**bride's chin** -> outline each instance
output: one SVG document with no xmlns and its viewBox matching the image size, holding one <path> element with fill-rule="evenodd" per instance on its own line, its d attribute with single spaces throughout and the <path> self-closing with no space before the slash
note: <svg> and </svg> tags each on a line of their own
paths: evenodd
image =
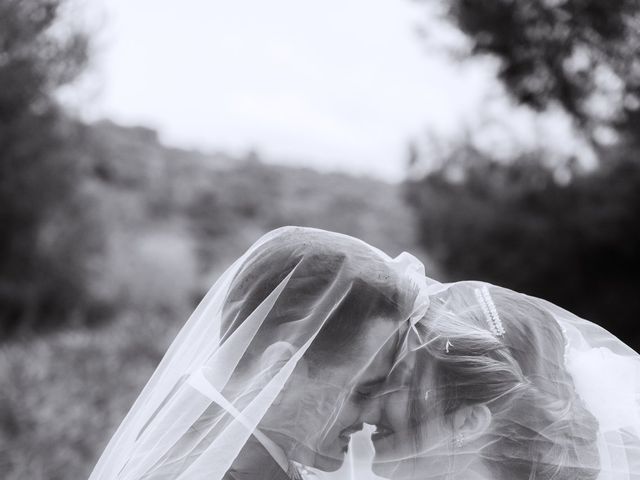
<svg viewBox="0 0 640 480">
<path fill-rule="evenodd" d="M 390 453 L 394 452 L 393 435 L 385 437 L 378 439 L 372 439 L 372 442 L 374 450 L 374 461 L 379 461 L 384 462 L 388 457 Z"/>
<path fill-rule="evenodd" d="M 375 458 L 371 468 L 374 474 L 380 477 L 387 478 L 392 478 L 393 474 L 397 469 L 397 462 L 382 462 L 376 463 Z"/>
<path fill-rule="evenodd" d="M 377 476 L 385 478 L 405 478 L 397 476 L 402 474 L 402 470 L 406 467 L 398 457 L 397 446 L 392 435 L 379 439 L 373 442 L 374 452 L 374 456 L 372 460 L 372 470 Z"/>
</svg>

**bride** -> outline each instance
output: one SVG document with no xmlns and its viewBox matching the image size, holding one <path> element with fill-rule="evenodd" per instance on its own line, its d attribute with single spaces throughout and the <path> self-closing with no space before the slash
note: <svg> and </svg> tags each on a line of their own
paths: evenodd
<svg viewBox="0 0 640 480">
<path fill-rule="evenodd" d="M 640 478 L 640 363 L 638 355 L 606 331 L 547 302 L 491 285 L 474 282 L 462 282 L 449 285 L 431 299 L 429 310 L 412 328 L 401 357 L 389 376 L 386 393 L 377 398 L 378 408 L 365 421 L 379 425 L 373 440 L 375 449 L 374 470 L 380 476 L 396 479 L 451 479 L 622 480 Z"/>
</svg>

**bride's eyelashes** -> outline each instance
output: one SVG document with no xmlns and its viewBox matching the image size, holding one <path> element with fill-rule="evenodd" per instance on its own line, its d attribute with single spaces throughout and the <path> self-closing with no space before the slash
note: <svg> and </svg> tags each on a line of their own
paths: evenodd
<svg viewBox="0 0 640 480">
<path fill-rule="evenodd" d="M 376 390 L 369 388 L 358 388 L 353 391 L 353 397 L 356 402 L 365 402 L 374 399 L 377 395 Z"/>
<path fill-rule="evenodd" d="M 386 377 L 382 377 L 375 379 L 359 385 L 353 390 L 353 396 L 356 401 L 362 401 L 362 402 L 376 398 L 384 388 L 386 381 Z"/>
<path fill-rule="evenodd" d="M 353 396 L 353 400 L 355 404 L 361 404 L 369 402 L 371 399 L 371 397 L 369 393 L 355 391 Z"/>
</svg>

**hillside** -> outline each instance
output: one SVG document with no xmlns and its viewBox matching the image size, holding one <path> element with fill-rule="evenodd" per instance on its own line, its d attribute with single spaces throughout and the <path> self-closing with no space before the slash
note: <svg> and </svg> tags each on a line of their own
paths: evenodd
<svg viewBox="0 0 640 480">
<path fill-rule="evenodd" d="M 256 158 L 234 158 L 220 154 L 206 154 L 165 147 L 151 129 L 121 127 L 107 121 L 86 127 L 82 156 L 84 206 L 91 212 L 91 229 L 83 233 L 98 238 L 100 247 L 91 262 L 93 306 L 87 317 L 71 321 L 47 334 L 3 345 L 0 355 L 0 445 L 11 445 L 10 449 L 0 449 L 0 467 L 6 479 L 86 479 L 99 454 L 190 311 L 220 272 L 265 231 L 287 224 L 313 226 L 355 235 L 394 255 L 406 249 L 417 254 L 412 217 L 403 201 L 400 186 L 341 174 L 323 174 L 307 169 L 263 164 Z"/>
<path fill-rule="evenodd" d="M 192 265 L 205 288 L 214 276 L 264 232 L 283 225 L 305 225 L 332 230 L 356 236 L 394 255 L 406 249 L 424 258 L 415 242 L 413 218 L 402 197 L 401 186 L 342 174 L 323 174 L 309 169 L 266 164 L 254 157 L 240 158 L 175 149 L 163 146 L 154 132 L 143 128 L 124 128 L 109 122 L 102 122 L 90 127 L 87 142 L 91 150 L 87 164 L 87 185 L 99 202 L 109 236 L 103 272 L 109 270 L 124 253 L 123 241 L 129 251 L 137 249 L 154 250 L 153 262 L 176 261 L 176 253 L 180 248 L 184 257 L 179 263 Z M 163 241 L 168 252 L 162 256 Z M 113 279 L 107 281 L 113 287 Z"/>
</svg>

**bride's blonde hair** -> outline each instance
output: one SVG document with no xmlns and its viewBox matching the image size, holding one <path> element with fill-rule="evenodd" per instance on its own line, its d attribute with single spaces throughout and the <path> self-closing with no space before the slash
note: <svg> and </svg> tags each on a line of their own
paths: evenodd
<svg viewBox="0 0 640 480">
<path fill-rule="evenodd" d="M 575 391 L 574 383 L 566 368 L 564 359 L 565 339 L 559 325 L 551 315 L 540 308 L 526 296 L 493 286 L 489 288 L 490 297 L 502 323 L 505 333 L 496 335 L 484 308 L 475 293 L 479 285 L 473 282 L 460 282 L 434 300 L 425 318 L 419 325 L 425 340 L 423 347 L 418 350 L 416 376 L 429 364 L 433 376 L 428 382 L 436 389 L 427 402 L 416 400 L 413 409 L 422 410 L 422 417 L 433 413 L 435 407 L 444 419 L 465 405 L 485 404 L 492 413 L 492 421 L 483 438 L 486 442 L 479 452 L 484 462 L 498 479 L 515 479 L 589 480 L 597 478 L 599 471 L 599 458 L 596 443 L 598 424 Z M 414 385 L 425 384 L 425 378 L 414 378 Z"/>
</svg>

